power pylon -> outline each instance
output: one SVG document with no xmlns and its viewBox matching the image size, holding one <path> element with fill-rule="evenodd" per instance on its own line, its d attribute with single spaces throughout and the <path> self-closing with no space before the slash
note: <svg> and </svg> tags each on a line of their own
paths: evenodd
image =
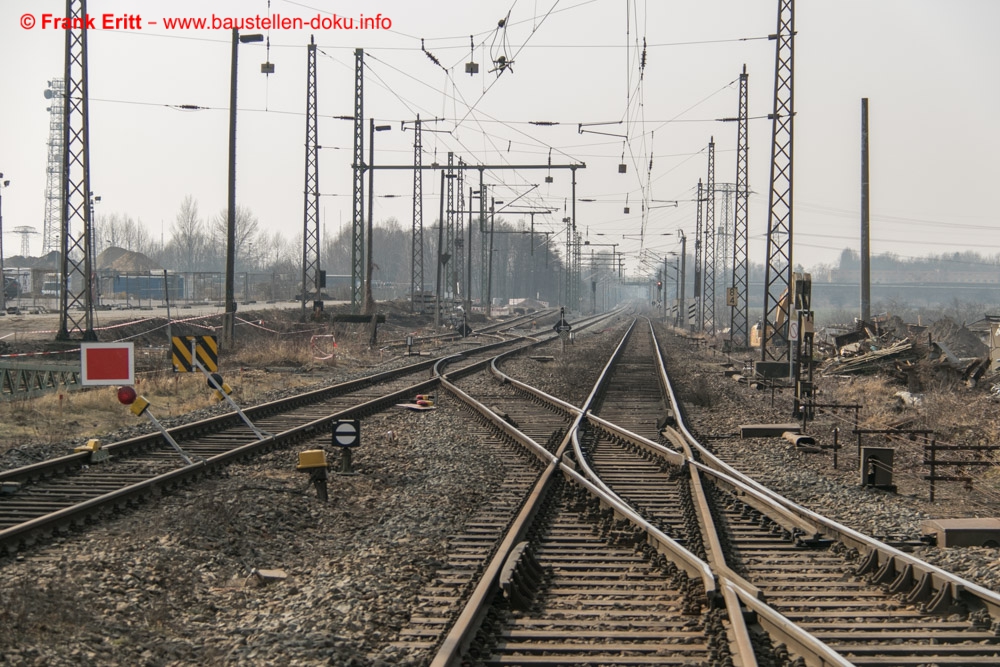
<svg viewBox="0 0 1000 667">
<path fill-rule="evenodd" d="M 735 199 L 735 211 L 733 237 L 733 265 L 732 286 L 727 296 L 727 303 L 731 308 L 730 345 L 732 349 L 746 349 L 748 345 L 748 199 L 749 192 L 748 177 L 748 75 L 744 64 L 739 86 L 737 156 Z"/>
<path fill-rule="evenodd" d="M 715 284 L 716 280 L 715 267 L 715 236 L 714 232 L 715 224 L 715 150 L 714 137 L 711 137 L 708 147 L 708 169 L 706 187 L 704 243 L 704 286 L 702 306 L 703 310 L 703 330 L 713 334 L 715 330 Z"/>
<path fill-rule="evenodd" d="M 30 250 L 29 246 L 30 236 L 38 233 L 34 227 L 28 226 L 19 226 L 12 229 L 11 232 L 20 236 L 20 255 L 23 257 L 28 257 Z"/>
<path fill-rule="evenodd" d="M 363 82 L 364 50 L 359 48 L 355 50 L 353 163 L 353 183 L 352 198 L 353 202 L 351 267 L 352 267 L 351 303 L 354 313 L 358 310 L 363 299 L 362 287 L 363 277 L 365 223 L 364 218 L 364 179 L 365 165 L 364 158 L 363 95 Z"/>
<path fill-rule="evenodd" d="M 793 132 L 794 108 L 793 82 L 794 31 L 794 0 L 779 0 L 776 34 L 771 36 L 776 42 L 775 76 L 772 121 L 772 138 L 769 210 L 767 234 L 767 260 L 765 268 L 764 318 L 761 340 L 761 360 L 772 359 L 778 361 L 786 358 L 790 354 L 787 336 L 787 327 L 790 320 L 791 304 L 793 205 Z M 784 296 L 786 300 L 784 305 L 780 302 Z"/>
<path fill-rule="evenodd" d="M 305 317 L 307 300 L 312 299 L 316 302 L 314 308 L 322 306 L 320 259 L 320 247 L 318 137 L 317 77 L 316 62 L 316 45 L 313 36 L 307 48 L 307 84 L 306 107 L 305 162 L 304 206 L 304 234 L 302 284 L 302 317 Z"/>
<path fill-rule="evenodd" d="M 85 341 L 96 341 L 96 335 L 93 328 L 93 290 L 91 284 L 93 257 L 91 226 L 89 151 L 89 101 L 86 14 L 86 0 L 66 0 L 66 15 L 69 25 L 78 27 L 65 29 L 64 150 L 62 166 L 63 193 L 61 224 L 60 321 L 56 339 L 67 340 L 77 335 Z"/>
<path fill-rule="evenodd" d="M 62 205 L 64 189 L 63 184 L 63 162 L 65 150 L 65 80 L 60 78 L 50 80 L 43 96 L 51 102 L 48 109 L 50 116 L 49 138 L 47 144 L 48 152 L 46 172 L 45 208 L 43 227 L 42 256 L 61 249 L 60 237 L 61 235 Z"/>
</svg>

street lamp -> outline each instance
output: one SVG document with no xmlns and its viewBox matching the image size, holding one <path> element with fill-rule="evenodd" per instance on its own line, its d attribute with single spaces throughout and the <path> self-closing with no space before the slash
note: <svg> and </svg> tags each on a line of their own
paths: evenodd
<svg viewBox="0 0 1000 667">
<path fill-rule="evenodd" d="M 235 338 L 235 317 L 236 305 L 234 295 L 236 203 L 235 178 L 236 174 L 236 134 L 238 47 L 239 43 L 263 42 L 264 38 L 262 34 L 239 35 L 238 29 L 233 29 L 232 34 L 229 145 L 228 201 L 227 214 L 227 233 L 225 295 L 225 312 L 223 320 L 223 337 L 225 345 L 232 345 Z"/>
<path fill-rule="evenodd" d="M 367 167 L 369 176 L 368 183 L 368 210 L 367 233 L 366 262 L 365 315 L 371 315 L 374 311 L 374 301 L 372 291 L 373 260 L 373 176 L 375 171 L 373 167 L 374 157 L 374 140 L 375 132 L 387 131 L 391 130 L 391 125 L 382 125 L 376 126 L 373 117 L 370 122 L 369 162 Z"/>
<path fill-rule="evenodd" d="M 4 273 L 3 256 L 3 246 L 2 241 L 3 237 L 2 214 L 2 190 L 10 185 L 10 180 L 0 180 L 0 315 L 6 315 L 6 277 Z M 0 173 L 0 179 L 3 179 L 3 173 Z"/>
</svg>

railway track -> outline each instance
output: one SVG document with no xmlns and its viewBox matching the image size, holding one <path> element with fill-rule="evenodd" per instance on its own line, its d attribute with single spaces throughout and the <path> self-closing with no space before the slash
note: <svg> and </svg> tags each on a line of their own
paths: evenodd
<svg viewBox="0 0 1000 667">
<path fill-rule="evenodd" d="M 496 350 L 468 356 L 445 368 L 443 360 L 418 372 L 463 402 L 472 416 L 469 429 L 505 468 L 505 487 L 472 515 L 441 557 L 443 564 L 419 599 L 395 645 L 419 664 L 713 664 L 724 665 L 785 664 L 796 657 L 809 665 L 994 664 L 1000 659 L 997 637 L 1000 597 L 786 501 L 702 451 L 686 428 L 649 325 L 641 322 L 622 341 L 585 403 L 575 407 L 502 373 Z M 136 457 L 124 459 L 109 487 L 130 482 L 155 463 Z M 376 397 L 364 409 L 378 410 Z"/>
<path fill-rule="evenodd" d="M 106 445 L 102 450 L 109 458 L 104 463 L 92 464 L 90 453 L 81 452 L 0 473 L 0 481 L 6 492 L 0 495 L 0 548 L 12 553 L 31 544 L 34 540 L 73 525 L 80 525 L 109 508 L 124 507 L 141 498 L 216 470 L 232 461 L 300 441 L 323 431 L 335 419 L 362 416 L 431 389 L 435 385 L 434 368 L 443 358 L 460 367 L 494 355 L 496 350 L 513 343 L 532 344 L 530 338 L 498 336 L 501 340 L 444 357 L 425 359 L 404 367 L 245 409 L 246 414 L 259 430 L 268 435 L 260 440 L 233 412 L 169 429 L 170 434 L 196 463 L 187 467 L 157 432 Z"/>
<path fill-rule="evenodd" d="M 434 645 L 433 666 L 466 663 L 494 665 L 645 664 L 730 664 L 732 622 L 716 603 L 720 593 L 707 565 L 618 500 L 578 475 L 563 459 L 584 411 L 502 374 L 494 360 L 489 371 L 497 378 L 490 387 L 482 375 L 451 374 L 442 380 L 442 388 L 452 392 L 506 436 L 508 443 L 545 466 L 492 552 L 461 611 L 446 634 L 434 641 L 421 623 L 403 632 L 423 637 L 425 650 Z"/>
<path fill-rule="evenodd" d="M 80 526 L 109 509 L 124 508 L 142 499 L 218 470 L 232 462 L 322 435 L 336 419 L 362 417 L 399 402 L 412 400 L 414 394 L 433 390 L 444 364 L 457 369 L 472 367 L 509 345 L 537 345 L 538 338 L 503 334 L 506 329 L 524 324 L 524 317 L 491 328 L 500 340 L 436 358 L 424 359 L 407 366 L 248 408 L 244 412 L 265 437 L 259 439 L 234 412 L 168 429 L 173 438 L 195 462 L 186 466 L 157 432 L 110 444 L 101 449 L 110 458 L 99 464 L 92 464 L 90 453 L 81 452 L 0 473 L 0 481 L 6 493 L 0 494 L 0 552 L 13 553 L 71 526 Z M 580 321 L 580 327 L 601 320 L 603 316 Z M 552 333 L 543 329 L 540 333 L 551 338 Z M 546 321 L 536 316 L 533 322 Z"/>
<path fill-rule="evenodd" d="M 684 427 L 683 419 L 676 417 L 676 429 L 670 425 L 660 431 L 690 462 L 705 458 L 707 465 L 691 464 L 691 482 L 707 513 L 703 519 L 709 557 L 716 571 L 767 601 L 767 605 L 830 648 L 846 661 L 855 665 L 994 664 L 1000 659 L 1000 639 L 995 634 L 999 596 L 813 514 L 770 493 L 708 454 Z M 607 476 L 628 459 L 635 466 L 651 451 L 618 447 L 613 457 L 592 455 L 597 472 L 614 488 L 621 489 L 640 508 L 652 515 L 664 501 L 662 488 L 636 487 Z M 665 373 L 661 378 L 672 416 L 682 414 Z M 651 400 L 643 424 L 647 425 L 662 415 L 662 407 Z M 644 352 L 648 344 L 638 341 L 634 348 Z M 645 331 L 647 340 L 652 341 L 652 330 Z"/>
<path fill-rule="evenodd" d="M 626 337 L 609 364 L 606 379 L 583 408 L 601 416 L 581 413 L 536 486 L 531 498 L 547 498 L 513 524 L 471 600 L 431 664 L 459 664 L 461 658 L 476 664 L 732 664 L 781 664 L 795 656 L 809 664 L 995 664 L 1000 658 L 997 633 L 998 596 L 791 504 L 744 478 L 738 480 L 720 461 L 718 471 L 697 461 L 704 456 L 684 426 L 649 325 Z M 724 600 L 726 612 L 715 611 L 712 634 L 688 641 L 722 649 L 711 655 L 688 653 L 666 635 L 643 635 L 642 621 L 626 612 L 628 628 L 602 626 L 601 604 L 624 610 L 637 600 L 592 570 L 575 586 L 551 554 L 583 556 L 593 547 L 599 554 L 589 564 L 607 561 L 608 572 L 616 572 L 616 539 L 656 563 L 711 572 L 702 576 L 704 593 L 687 597 L 689 613 L 697 603 L 702 616 Z M 585 489 L 611 519 L 614 529 L 588 527 L 561 494 L 570 486 L 574 497 Z M 576 634 L 588 613 L 598 632 Z M 611 543 L 598 546 L 595 536 L 616 532 Z M 502 382 L 530 391 L 511 377 Z M 709 625 L 706 615 L 697 625 L 703 632 Z M 653 594 L 639 587 L 640 600 Z M 528 520 L 547 516 L 549 523 Z M 674 617 L 660 612 L 656 620 Z"/>
</svg>

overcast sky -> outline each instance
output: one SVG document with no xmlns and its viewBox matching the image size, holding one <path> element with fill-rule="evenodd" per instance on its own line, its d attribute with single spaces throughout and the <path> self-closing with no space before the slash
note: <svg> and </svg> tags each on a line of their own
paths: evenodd
<svg viewBox="0 0 1000 667">
<path fill-rule="evenodd" d="M 366 49 L 365 114 L 393 127 L 377 135 L 375 163 L 412 164 L 412 131 L 400 131 L 401 119 L 443 117 L 424 138 L 425 164 L 454 151 L 471 164 L 546 163 L 587 163 L 578 174 L 578 203 L 577 224 L 593 243 L 620 243 L 619 249 L 675 250 L 677 230 L 695 233 L 695 184 L 707 176 L 706 144 L 715 136 L 718 183 L 735 181 L 736 125 L 715 120 L 737 115 L 738 75 L 745 62 L 750 79 L 750 187 L 750 260 L 763 262 L 769 185 L 770 125 L 773 85 L 777 0 L 560 0 L 500 2 L 381 0 L 350 2 L 267 0 L 147 1 L 91 0 L 87 9 L 100 28 L 89 33 L 91 177 L 99 214 L 126 213 L 166 239 L 184 196 L 193 195 L 205 216 L 215 216 L 226 204 L 231 32 L 223 30 L 166 30 L 164 18 L 278 15 L 289 17 L 388 17 L 391 30 L 269 30 L 269 43 L 240 46 L 237 198 L 270 230 L 302 234 L 306 45 L 313 33 L 319 46 L 320 180 L 322 219 L 328 234 L 351 222 L 351 123 L 331 116 L 353 114 L 353 48 Z M 1000 253 L 1000 230 L 994 192 L 1000 180 L 1000 79 L 995 70 L 1000 61 L 1000 4 L 991 0 L 925 1 L 817 0 L 796 3 L 794 261 L 807 267 L 834 262 L 843 247 L 858 248 L 860 193 L 860 99 L 870 98 L 873 253 L 893 252 L 905 257 L 973 249 L 992 256 Z M 63 15 L 66 3 L 49 0 L 4 0 L 0 6 L 0 170 L 11 183 L 3 192 L 4 255 L 18 254 L 20 237 L 8 231 L 24 224 L 42 232 L 49 114 L 43 93 L 49 80 L 63 75 L 64 34 L 42 26 L 43 14 Z M 521 202 L 561 209 L 571 192 L 568 172 L 553 170 L 551 184 L 544 183 L 545 172 L 488 172 L 498 199 L 509 201 L 539 183 Z M 376 199 L 376 221 L 392 216 L 410 227 L 412 174 L 378 172 L 375 185 Z M 100 30 L 103 14 L 142 16 L 142 29 Z M 438 178 L 425 171 L 425 226 L 437 216 Z M 535 223 L 542 229 L 562 230 L 562 210 Z M 642 200 L 679 200 L 677 208 L 655 202 L 643 229 Z M 507 72 L 489 72 L 501 55 L 514 62 Z M 588 128 L 613 135 L 578 132 L 580 123 L 616 123 Z M 464 74 L 469 59 L 479 63 L 479 75 Z M 276 72 L 266 77 L 259 68 L 268 59 Z M 31 239 L 32 254 L 40 252 L 41 234 Z M 33 29 L 22 28 L 25 13 L 36 19 Z M 441 68 L 421 51 L 421 37 Z M 722 200 L 716 208 L 716 224 L 722 224 Z M 181 104 L 207 108 L 199 111 L 178 110 Z M 639 81 L 643 40 L 646 65 Z M 617 173 L 623 154 L 628 173 Z"/>
</svg>

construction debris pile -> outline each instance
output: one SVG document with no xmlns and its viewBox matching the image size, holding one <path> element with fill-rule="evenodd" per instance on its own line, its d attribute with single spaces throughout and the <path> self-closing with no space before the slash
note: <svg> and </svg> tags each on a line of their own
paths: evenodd
<svg viewBox="0 0 1000 667">
<path fill-rule="evenodd" d="M 825 346 L 833 355 L 819 365 L 819 372 L 825 376 L 895 372 L 901 379 L 909 380 L 915 373 L 917 363 L 925 361 L 935 368 L 954 373 L 971 386 L 990 369 L 987 346 L 969 329 L 947 318 L 937 321 L 930 327 L 906 324 L 896 318 L 880 321 L 858 322 L 856 330 L 832 337 L 832 345 Z"/>
</svg>

